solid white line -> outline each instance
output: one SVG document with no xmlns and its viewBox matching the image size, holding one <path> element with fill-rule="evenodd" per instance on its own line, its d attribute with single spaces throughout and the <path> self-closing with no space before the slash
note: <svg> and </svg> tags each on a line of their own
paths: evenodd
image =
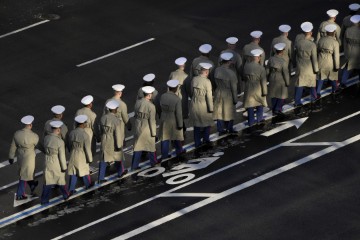
<svg viewBox="0 0 360 240">
<path fill-rule="evenodd" d="M 320 157 L 336 150 L 347 145 L 357 141 L 360 139 L 360 134 L 358 135 L 346 140 L 346 144 L 343 143 L 339 145 L 334 145 L 322 150 L 307 156 L 296 161 L 262 175 L 246 182 L 224 191 L 218 194 L 215 194 L 212 196 L 199 202 L 189 206 L 145 225 L 115 238 L 113 240 L 127 239 L 133 237 L 151 229 L 159 226 L 165 223 L 175 219 L 209 204 L 224 198 L 242 190 L 250 187 L 283 173 L 295 168 Z"/>
<path fill-rule="evenodd" d="M 49 22 L 49 20 L 45 20 L 40 22 L 39 22 L 28 26 L 14 31 L 8 33 L 0 36 L 0 38 L 3 38 L 16 33 L 20 32 L 25 30 L 39 25 L 44 23 Z"/>
<path fill-rule="evenodd" d="M 302 142 L 298 143 L 284 143 L 283 146 L 329 146 L 334 144 L 335 143 L 339 143 L 337 142 Z"/>
<path fill-rule="evenodd" d="M 130 49 L 141 45 L 151 41 L 154 41 L 155 39 L 156 38 L 151 38 L 146 40 L 132 45 L 116 51 L 105 55 L 92 60 L 90 60 L 86 62 L 76 65 L 77 67 L 81 67 L 83 66 L 97 61 L 111 56 L 119 53 Z"/>
<path fill-rule="evenodd" d="M 188 186 L 192 184 L 200 181 L 216 174 L 224 171 L 238 165 L 272 151 L 281 147 L 283 147 L 283 143 L 280 143 L 280 144 L 264 150 L 258 153 L 224 167 L 207 174 L 195 179 L 176 187 L 165 192 L 131 206 L 97 220 L 78 228 L 59 236 L 53 239 L 61 239 L 68 236 L 104 221 L 137 207 L 147 203 L 160 197 L 166 196 L 168 194 Z M 330 123 L 322 127 L 285 142 L 284 143 L 287 144 L 309 135 L 346 120 L 350 118 L 360 114 L 360 111 L 357 112 L 333 122 Z M 338 143 L 333 143 L 336 144 Z"/>
<path fill-rule="evenodd" d="M 215 193 L 170 193 L 166 194 L 164 194 L 160 197 L 212 197 L 216 195 Z"/>
</svg>

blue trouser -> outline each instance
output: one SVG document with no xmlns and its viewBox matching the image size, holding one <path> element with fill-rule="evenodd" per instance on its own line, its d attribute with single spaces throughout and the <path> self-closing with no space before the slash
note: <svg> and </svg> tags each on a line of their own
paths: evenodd
<svg viewBox="0 0 360 240">
<path fill-rule="evenodd" d="M 57 185 L 54 184 L 50 185 L 44 185 L 43 188 L 41 199 L 41 203 L 48 203 L 51 191 L 54 186 L 59 186 L 60 189 L 64 199 L 66 199 L 69 195 L 69 191 L 68 193 L 66 185 Z"/>
<path fill-rule="evenodd" d="M 301 101 L 301 99 L 304 87 L 295 87 L 295 104 L 297 105 L 302 104 Z M 310 97 L 312 103 L 317 97 L 315 87 L 308 87 L 310 88 L 310 92 L 311 96 Z"/>
<path fill-rule="evenodd" d="M 248 118 L 248 125 L 251 126 L 255 123 L 254 112 L 254 108 L 256 108 L 256 122 L 258 123 L 262 121 L 263 119 L 263 106 L 258 106 L 256 107 L 251 107 L 247 108 Z"/>
<path fill-rule="evenodd" d="M 133 154 L 132 164 L 131 168 L 132 170 L 136 170 L 139 166 L 141 158 L 141 156 L 143 151 L 134 151 Z M 150 161 L 151 166 L 153 166 L 158 163 L 156 155 L 156 152 L 148 152 L 148 156 Z"/>
<path fill-rule="evenodd" d="M 165 141 L 161 141 L 161 151 L 162 159 L 164 159 L 168 158 L 169 153 L 170 141 L 171 140 L 163 140 Z M 172 143 L 174 144 L 176 155 L 178 155 L 183 152 L 183 149 L 182 144 L 180 140 L 173 140 Z"/>
<path fill-rule="evenodd" d="M 17 197 L 24 196 L 26 196 L 25 192 L 26 184 L 27 182 L 32 192 L 35 189 L 32 189 L 36 186 L 35 185 L 33 180 L 27 181 L 23 180 L 19 180 L 17 191 Z"/>
<path fill-rule="evenodd" d="M 104 180 L 105 176 L 106 168 L 108 164 L 108 163 L 104 161 L 100 161 L 99 164 L 99 172 L 98 181 L 103 180 Z M 114 162 L 117 172 L 118 176 L 121 176 L 125 169 L 124 168 L 122 161 L 116 161 Z"/>
<path fill-rule="evenodd" d="M 202 144 L 201 139 L 203 139 L 203 143 L 207 143 L 210 142 L 210 138 L 209 140 L 210 134 L 210 126 L 206 127 L 194 127 L 194 135 L 195 147 L 198 147 Z"/>
<path fill-rule="evenodd" d="M 317 95 L 321 95 L 320 94 L 324 81 L 330 81 L 332 87 L 332 91 L 334 94 L 335 90 L 336 92 L 337 86 L 336 80 L 330 80 L 324 79 L 326 80 L 317 80 L 317 87 L 316 89 Z"/>
<path fill-rule="evenodd" d="M 220 120 L 218 118 L 217 123 L 217 131 L 220 133 L 222 133 L 226 131 L 230 132 L 234 131 L 233 127 L 233 123 L 234 121 L 232 120 L 228 121 Z"/>
<path fill-rule="evenodd" d="M 346 85 L 349 77 L 350 75 L 353 71 L 354 70 L 349 70 L 348 71 L 347 66 L 343 69 L 342 73 L 341 84 Z"/>
<path fill-rule="evenodd" d="M 70 192 L 75 190 L 77 181 L 77 175 L 69 175 L 70 178 L 69 183 L 69 190 Z M 91 183 L 91 180 L 90 175 L 86 175 L 82 177 L 85 187 L 89 187 Z"/>
<path fill-rule="evenodd" d="M 284 104 L 284 99 L 276 98 L 271 98 L 272 106 L 272 111 L 275 112 L 282 112 L 283 102 Z"/>
</svg>

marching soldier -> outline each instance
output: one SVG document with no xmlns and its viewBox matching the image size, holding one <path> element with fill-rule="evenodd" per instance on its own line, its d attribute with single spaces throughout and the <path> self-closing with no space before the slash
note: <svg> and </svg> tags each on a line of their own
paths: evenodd
<svg viewBox="0 0 360 240">
<path fill-rule="evenodd" d="M 183 133 L 183 123 L 182 108 L 181 99 L 175 94 L 178 90 L 179 82 L 178 80 L 168 80 L 167 84 L 169 91 L 161 95 L 160 101 L 161 111 L 161 115 L 159 133 L 159 138 L 161 141 L 161 148 L 162 160 L 168 158 L 170 142 L 171 141 L 174 145 L 177 156 L 186 151 L 182 147 L 182 141 L 184 140 Z"/>
<path fill-rule="evenodd" d="M 296 66 L 296 57 L 297 45 L 300 40 L 304 40 L 305 38 L 305 34 L 302 30 L 302 32 L 298 34 L 297 35 L 294 42 L 294 59 L 295 59 L 294 63 Z M 303 22 L 300 27 L 302 28 L 300 29 L 303 29 L 303 27 L 313 28 L 313 24 L 310 22 Z M 313 40 L 313 37 L 308 38 L 311 40 Z"/>
<path fill-rule="evenodd" d="M 267 65 L 267 71 L 269 83 L 269 95 L 271 99 L 272 111 L 273 115 L 282 115 L 282 109 L 285 99 L 288 98 L 288 89 L 290 81 L 290 77 L 287 59 L 282 56 L 288 54 L 285 50 L 288 44 L 284 43 L 276 43 L 273 47 L 275 50 L 275 55 L 270 58 Z"/>
<path fill-rule="evenodd" d="M 144 97 L 136 102 L 134 110 L 135 112 L 135 121 L 134 146 L 134 150 L 131 170 L 138 170 L 141 157 L 143 151 L 148 152 L 149 157 L 151 166 L 153 166 L 158 163 L 156 155 L 155 141 L 156 135 L 156 125 L 155 118 L 156 112 L 154 104 L 151 101 L 152 97 L 152 93 L 155 92 L 155 88 L 151 86 L 146 86 L 142 88 Z"/>
<path fill-rule="evenodd" d="M 123 144 L 125 140 L 125 126 L 127 126 L 128 131 L 131 131 L 132 126 L 130 121 L 129 119 L 127 106 L 126 104 L 121 98 L 123 94 L 123 90 L 125 89 L 125 86 L 121 84 L 117 84 L 112 86 L 112 87 L 114 91 L 114 96 L 106 101 L 103 112 L 103 116 L 110 112 L 109 111 L 109 110 L 106 106 L 106 104 L 110 101 L 114 100 L 118 102 L 119 104 L 115 115 L 120 121 L 120 130 L 122 139 L 120 140 L 122 141 L 117 144 L 121 144 L 120 148 L 121 147 L 123 147 Z"/>
<path fill-rule="evenodd" d="M 226 39 L 227 45 L 228 47 L 220 53 L 220 56 L 218 62 L 219 63 L 218 65 L 220 66 L 223 59 L 221 58 L 221 54 L 224 53 L 231 53 L 233 56 L 231 60 L 231 64 L 229 65 L 229 69 L 233 70 L 235 72 L 237 79 L 237 93 L 239 93 L 244 89 L 241 86 L 242 80 L 241 82 L 242 72 L 243 63 L 242 65 L 242 59 L 239 53 L 236 52 L 236 45 L 238 41 L 238 38 L 234 37 L 230 37 Z"/>
<path fill-rule="evenodd" d="M 212 86 L 210 81 L 208 78 L 212 65 L 209 63 L 200 63 L 199 66 L 201 67 L 200 71 L 200 75 L 193 78 L 192 81 L 192 94 L 192 98 L 190 104 L 190 120 L 194 126 L 194 134 L 195 148 L 200 146 L 202 143 L 206 144 L 210 143 L 210 129 L 213 124 L 213 119 L 212 115 L 213 111 L 213 105 Z M 203 139 L 203 141 L 200 140 Z"/>
<path fill-rule="evenodd" d="M 310 22 L 306 24 L 302 24 L 302 29 L 304 33 L 305 38 L 298 41 L 297 45 L 296 58 L 296 63 L 297 67 L 296 74 L 297 78 L 295 84 L 295 107 L 302 107 L 301 99 L 304 87 L 310 88 L 311 96 L 311 102 L 317 100 L 315 86 L 316 88 L 316 75 L 319 70 L 318 65 L 316 44 L 312 40 L 312 32 L 313 26 Z"/>
<path fill-rule="evenodd" d="M 44 137 L 48 135 L 53 133 L 53 130 L 51 124 L 50 126 L 50 122 L 55 121 L 62 121 L 63 117 L 63 112 L 65 111 L 65 107 L 61 105 L 56 105 L 51 108 L 51 110 L 53 113 L 54 114 L 53 119 L 49 120 L 45 123 L 44 130 Z M 63 141 L 67 144 L 68 128 L 65 123 L 63 123 L 60 128 L 61 128 L 60 135 Z M 69 148 L 66 145 L 67 149 Z"/>
<path fill-rule="evenodd" d="M 252 36 L 252 41 L 244 46 L 243 51 L 242 58 L 243 56 L 243 61 L 242 61 L 244 65 L 248 62 L 251 62 L 253 58 L 253 56 L 251 53 L 252 50 L 256 49 L 260 49 L 263 51 L 261 56 L 260 61 L 261 66 L 264 66 L 265 58 L 265 53 L 263 49 L 263 48 L 260 47 L 259 42 L 260 44 L 260 39 L 263 33 L 260 31 L 254 31 L 250 33 L 251 38 Z"/>
<path fill-rule="evenodd" d="M 189 83 L 191 79 L 189 79 L 188 74 L 184 71 L 187 60 L 185 57 L 180 57 L 175 60 L 175 63 L 178 67 L 178 69 L 170 73 L 169 80 L 175 79 L 179 81 L 179 85 L 178 89 L 176 93 L 180 98 L 182 101 L 182 107 L 183 117 L 184 119 L 188 118 L 188 105 L 189 91 L 186 90 L 186 85 L 190 85 Z M 185 133 L 186 129 L 185 124 L 183 124 L 184 129 L 183 130 Z"/>
<path fill-rule="evenodd" d="M 327 11 L 327 16 L 328 14 L 329 18 L 327 21 L 323 21 L 320 25 L 318 31 L 316 41 L 317 44 L 320 39 L 320 38 L 326 36 L 327 34 L 325 28 L 327 25 L 332 24 L 336 26 L 335 37 L 339 44 L 340 47 L 341 45 L 341 40 L 340 35 L 341 29 L 339 25 L 335 22 L 337 16 L 339 12 L 337 10 L 333 9 Z"/>
<path fill-rule="evenodd" d="M 345 42 L 345 33 L 347 29 L 348 28 L 352 26 L 353 24 L 350 20 L 350 19 L 352 16 L 357 14 L 357 12 L 360 8 L 360 4 L 356 3 L 354 3 L 349 5 L 349 9 L 350 11 L 348 16 L 344 17 L 343 21 L 342 22 L 340 35 L 340 39 L 342 42 L 344 46 Z"/>
<path fill-rule="evenodd" d="M 107 164 L 114 161 L 116 166 L 119 179 L 123 175 L 127 173 L 124 167 L 123 162 L 124 157 L 122 149 L 124 136 L 123 135 L 124 133 L 121 128 L 121 121 L 117 116 L 119 104 L 118 100 L 112 99 L 106 103 L 106 108 L 108 109 L 108 113 L 102 116 L 100 123 L 101 144 L 102 154 L 102 158 L 99 163 L 99 174 L 98 179 L 99 183 L 106 182 L 105 175 L 106 168 Z"/>
<path fill-rule="evenodd" d="M 288 71 L 290 75 L 292 70 L 293 54 L 293 49 L 292 42 L 288 37 L 289 32 L 292 28 L 288 25 L 284 24 L 279 26 L 279 29 L 281 33 L 281 35 L 273 39 L 271 45 L 271 49 L 270 56 L 273 56 L 278 55 L 277 52 L 278 51 L 274 46 L 279 43 L 286 43 L 285 47 L 280 55 L 286 62 L 288 66 Z"/>
<path fill-rule="evenodd" d="M 139 100 L 143 98 L 144 97 L 144 93 L 142 89 L 144 87 L 147 86 L 151 86 L 153 87 L 155 80 L 155 74 L 151 73 L 147 74 L 143 77 L 144 84 L 143 82 L 143 87 L 140 87 L 137 94 L 137 100 Z M 159 98 L 158 91 L 154 88 L 155 89 L 153 93 L 151 94 L 152 96 L 150 100 L 155 106 L 156 112 L 159 116 L 161 110 L 160 109 L 159 102 Z"/>
<path fill-rule="evenodd" d="M 79 115 L 75 117 L 76 128 L 70 132 L 69 137 L 70 157 L 68 165 L 68 174 L 70 178 L 69 184 L 69 188 L 70 194 L 75 193 L 75 189 L 77 180 L 77 177 L 81 177 L 83 180 L 86 190 L 94 185 L 91 182 L 90 174 L 90 170 L 89 163 L 93 162 L 93 157 L 91 151 L 91 143 L 89 135 L 86 131 L 87 126 L 88 122 L 87 123 L 88 118 L 87 115 Z"/>
<path fill-rule="evenodd" d="M 247 111 L 248 115 L 248 125 L 251 126 L 255 125 L 254 109 L 256 109 L 256 121 L 259 125 L 259 123 L 263 122 L 263 108 L 267 106 L 266 98 L 267 92 L 267 86 L 266 71 L 264 67 L 260 63 L 263 50 L 259 49 L 255 49 L 251 51 L 252 57 L 251 61 L 246 63 L 244 67 L 243 78 L 245 82 L 244 99 L 244 107 Z"/>
<path fill-rule="evenodd" d="M 212 50 L 212 46 L 209 44 L 204 44 L 199 47 L 199 50 L 201 54 L 201 55 L 193 60 L 190 69 L 190 74 L 189 72 L 190 78 L 190 79 L 194 79 L 193 78 L 200 75 L 201 69 L 200 63 L 208 63 L 214 66 L 214 62 L 211 60 L 210 59 L 210 51 Z M 209 79 L 212 81 L 213 72 L 213 68 L 212 68 L 208 71 L 210 71 L 209 75 Z M 191 92 L 191 84 L 190 87 L 189 91 Z"/>
<path fill-rule="evenodd" d="M 220 136 L 226 133 L 238 133 L 233 129 L 233 125 L 235 116 L 235 106 L 237 102 L 237 85 L 238 81 L 235 72 L 231 68 L 233 54 L 229 52 L 225 52 L 220 55 L 222 60 L 219 67 L 215 68 L 215 81 L 216 87 L 214 95 L 214 111 L 213 118 L 217 120 L 217 130 Z"/>
<path fill-rule="evenodd" d="M 360 38 L 360 15 L 355 15 L 350 18 L 350 19 L 353 24 L 353 26 L 348 28 L 347 29 L 345 33 L 344 56 L 345 55 L 346 62 L 345 66 L 343 70 L 342 78 L 341 82 L 342 88 L 345 87 L 350 74 L 355 70 L 360 71 L 360 44 L 359 46 Z"/>
<path fill-rule="evenodd" d="M 15 132 L 11 145 L 9 153 L 9 163 L 13 165 L 15 156 L 17 157 L 18 166 L 19 180 L 16 197 L 16 200 L 20 200 L 27 199 L 25 192 L 26 182 L 29 186 L 31 191 L 31 195 L 33 195 L 34 191 L 38 184 L 38 181 L 34 181 L 35 161 L 36 154 L 35 149 L 39 141 L 38 135 L 32 131 L 32 123 L 34 120 L 34 116 L 29 115 L 22 118 L 21 121 L 24 125 L 24 128 Z"/>
<path fill-rule="evenodd" d="M 44 177 L 45 181 L 41 198 L 41 205 L 49 203 L 49 199 L 52 187 L 55 186 L 59 186 L 63 196 L 64 200 L 68 199 L 70 195 L 67 190 L 65 177 L 65 173 L 67 169 L 65 153 L 65 145 L 64 141 L 61 136 L 61 127 L 64 123 L 58 120 L 54 120 L 49 123 L 53 133 L 46 135 L 44 140 L 45 158 L 45 162 Z"/>
<path fill-rule="evenodd" d="M 340 46 L 335 36 L 337 27 L 335 24 L 329 24 L 325 26 L 325 30 L 328 34 L 320 39 L 317 45 L 318 49 L 319 76 L 317 82 L 317 97 L 319 98 L 322 96 L 320 95 L 323 83 L 325 80 L 329 80 L 331 84 L 332 88 L 332 94 L 334 94 L 337 89 L 338 71 L 340 67 L 340 59 L 339 50 Z"/>
<path fill-rule="evenodd" d="M 98 134 L 99 132 L 98 128 L 98 124 L 96 123 L 96 119 L 97 115 L 92 111 L 93 103 L 94 98 L 90 95 L 86 95 L 88 96 L 83 97 L 81 101 L 82 105 L 83 103 L 83 108 L 80 109 L 76 111 L 75 117 L 81 115 L 86 115 L 87 117 L 87 121 L 85 125 L 85 131 L 88 135 L 91 143 L 91 147 L 92 155 L 95 155 L 96 151 L 96 142 L 99 142 L 99 138 Z"/>
</svg>

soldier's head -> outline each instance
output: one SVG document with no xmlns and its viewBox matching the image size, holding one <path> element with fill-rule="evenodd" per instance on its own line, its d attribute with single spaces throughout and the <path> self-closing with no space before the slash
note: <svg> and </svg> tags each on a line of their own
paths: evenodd
<svg viewBox="0 0 360 240">
<path fill-rule="evenodd" d="M 81 101 L 81 102 L 84 106 L 85 107 L 89 108 L 91 109 L 93 105 L 93 100 L 94 100 L 92 96 L 90 95 L 86 95 L 88 96 L 83 97 Z"/>
<path fill-rule="evenodd" d="M 106 107 L 108 108 L 109 112 L 114 113 L 116 113 L 119 106 L 119 102 L 115 100 L 111 100 L 106 103 Z"/>
<path fill-rule="evenodd" d="M 252 60 L 257 63 L 259 63 L 261 59 L 261 55 L 263 52 L 263 50 L 259 49 L 255 49 L 251 51 L 252 56 Z"/>
<path fill-rule="evenodd" d="M 85 115 L 79 115 L 75 117 L 75 121 L 77 129 L 78 128 L 84 128 L 86 127 L 86 123 L 88 119 L 89 118 Z"/>
<path fill-rule="evenodd" d="M 252 42 L 259 44 L 260 43 L 260 39 L 263 33 L 261 31 L 255 30 L 257 31 L 252 31 L 250 34 L 250 35 L 252 38 Z"/>
<path fill-rule="evenodd" d="M 360 26 L 360 22 L 359 24 L 360 20 L 360 15 L 353 15 L 350 19 L 351 22 L 356 26 Z"/>
<path fill-rule="evenodd" d="M 175 63 L 178 67 L 178 69 L 183 70 L 185 69 L 185 64 L 187 61 L 188 60 L 184 57 L 180 57 L 176 59 L 175 62 Z"/>
<path fill-rule="evenodd" d="M 210 55 L 210 51 L 212 50 L 212 46 L 209 44 L 204 44 L 200 46 L 199 49 L 200 52 L 202 56 L 204 56 L 209 57 Z"/>
<path fill-rule="evenodd" d="M 304 22 L 301 24 L 301 28 L 306 38 L 311 38 L 312 35 L 313 25 L 311 22 Z"/>
<path fill-rule="evenodd" d="M 61 127 L 63 124 L 63 122 L 61 121 L 51 121 L 50 124 L 52 131 L 55 134 L 60 135 L 61 131 Z"/>
<path fill-rule="evenodd" d="M 238 38 L 234 37 L 230 37 L 226 39 L 227 44 L 228 48 L 228 49 L 233 50 L 236 48 L 236 43 L 238 42 Z"/>
<path fill-rule="evenodd" d="M 352 16 L 357 14 L 357 12 L 360 8 L 360 4 L 356 3 L 351 4 L 349 5 L 350 15 Z"/>
<path fill-rule="evenodd" d="M 114 91 L 114 97 L 116 98 L 120 98 L 122 97 L 122 93 L 125 87 L 124 85 L 120 84 L 116 84 L 112 86 L 112 88 Z"/>
<path fill-rule="evenodd" d="M 325 26 L 325 30 L 327 35 L 330 36 L 335 36 L 335 32 L 337 28 L 338 27 L 334 24 L 329 24 Z"/>
<path fill-rule="evenodd" d="M 179 81 L 175 79 L 174 79 L 167 81 L 167 85 L 169 90 L 170 91 L 175 93 L 178 89 L 179 83 Z"/>
<path fill-rule="evenodd" d="M 229 52 L 225 52 L 220 55 L 221 60 L 220 64 L 221 62 L 221 65 L 231 65 L 232 63 L 233 54 Z"/>
<path fill-rule="evenodd" d="M 143 86 L 153 86 L 155 79 L 155 74 L 151 73 L 147 74 L 143 77 Z"/>
<path fill-rule="evenodd" d="M 22 122 L 25 126 L 25 128 L 30 129 L 32 128 L 32 122 L 34 121 L 34 117 L 31 115 L 26 115 L 28 116 L 24 116 L 21 120 L 21 124 Z"/>
<path fill-rule="evenodd" d="M 150 100 L 152 97 L 152 95 L 155 90 L 155 88 L 151 86 L 146 86 L 142 88 L 142 89 L 144 96 L 145 99 Z"/>
<path fill-rule="evenodd" d="M 210 70 L 212 66 L 212 64 L 208 63 L 201 63 L 199 64 L 200 66 L 200 76 L 207 77 L 208 77 Z"/>
<path fill-rule="evenodd" d="M 277 55 L 282 55 L 286 46 L 286 44 L 284 43 L 278 43 L 274 45 L 274 49 L 275 49 Z"/>
<path fill-rule="evenodd" d="M 326 12 L 329 18 L 329 20 L 331 20 L 335 21 L 336 17 L 337 16 L 339 12 L 338 11 L 334 9 L 331 9 Z"/>
<path fill-rule="evenodd" d="M 285 36 L 288 37 L 289 32 L 291 29 L 291 27 L 289 25 L 285 24 L 281 25 L 279 27 L 280 32 Z"/>
<path fill-rule="evenodd" d="M 52 113 L 54 114 L 54 118 L 61 120 L 63 116 L 63 112 L 65 111 L 65 107 L 61 105 L 55 105 L 57 106 L 53 106 L 51 109 Z"/>
</svg>

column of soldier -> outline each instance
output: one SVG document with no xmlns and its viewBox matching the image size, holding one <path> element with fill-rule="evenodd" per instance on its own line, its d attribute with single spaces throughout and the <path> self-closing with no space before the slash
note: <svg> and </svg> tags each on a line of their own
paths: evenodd
<svg viewBox="0 0 360 240">
<path fill-rule="evenodd" d="M 345 86 L 351 72 L 360 70 L 360 17 L 357 13 L 360 5 L 356 3 L 349 5 L 350 13 L 343 21 L 341 29 L 335 21 L 338 11 L 333 9 L 327 11 L 328 19 L 321 23 L 316 38 L 312 37 L 313 23 L 305 22 L 300 25 L 302 33 L 298 34 L 293 45 L 287 36 L 292 27 L 284 24 L 278 27 L 282 35 L 272 40 L 270 58 L 265 65 L 265 52 L 259 45 L 262 31 L 251 31 L 252 42 L 244 46 L 241 56 L 236 50 L 237 37 L 226 38 L 228 48 L 221 52 L 217 66 L 208 58 L 212 47 L 208 44 L 204 44 L 199 47 L 201 55 L 192 61 L 189 76 L 184 70 L 187 59 L 183 57 L 176 59 L 177 70 L 171 73 L 167 83 L 168 91 L 160 96 L 153 86 L 155 74 L 148 74 L 143 77 L 144 86 L 138 90 L 134 119 L 135 133 L 134 153 L 131 166 L 132 170 L 138 170 L 142 153 L 147 151 L 152 167 L 169 157 L 170 142 L 175 148 L 176 155 L 182 155 L 185 151 L 182 146 L 184 139 L 184 119 L 188 117 L 194 128 L 194 140 L 196 148 L 209 142 L 210 129 L 216 119 L 216 127 L 219 134 L 236 133 L 233 125 L 238 92 L 244 91 L 244 107 L 248 114 L 248 125 L 252 126 L 263 122 L 263 108 L 267 106 L 267 94 L 271 100 L 271 108 L 273 115 L 282 115 L 284 100 L 288 98 L 291 71 L 296 65 L 295 84 L 295 109 L 302 107 L 301 99 L 304 88 L 310 88 L 311 102 L 315 102 L 319 99 L 323 81 L 329 81 L 334 95 Z M 74 129 L 69 134 L 66 126 L 61 120 L 65 107 L 58 105 L 51 108 L 55 118 L 45 123 L 43 144 L 38 144 L 39 136 L 31 131 L 34 116 L 25 116 L 21 120 L 25 127 L 15 133 L 10 149 L 9 162 L 13 163 L 16 155 L 18 161 L 20 178 L 17 191 L 17 200 L 26 199 L 25 187 L 28 182 L 32 195 L 38 183 L 34 178 L 36 147 L 45 153 L 44 185 L 41 200 L 42 205 L 48 203 L 51 190 L 54 185 L 58 185 L 65 200 L 75 193 L 77 178 L 82 177 L 86 189 L 92 187 L 89 165 L 93 160 L 93 155 L 96 151 L 96 142 L 101 142 L 101 159 L 99 163 L 98 183 L 106 182 L 105 171 L 108 164 L 113 161 L 119 178 L 125 175 L 123 147 L 125 132 L 125 128 L 131 129 L 126 104 L 120 99 L 125 86 L 118 84 L 113 86 L 114 96 L 106 101 L 103 114 L 100 121 L 96 122 L 96 115 L 92 110 L 93 96 L 85 96 L 81 101 L 84 107 L 76 112 Z M 342 43 L 346 62 L 342 71 L 342 80 L 338 81 L 340 65 L 340 47 Z M 157 135 L 161 141 L 161 158 L 157 159 L 155 147 Z M 160 126 L 158 135 L 156 129 L 156 114 L 160 115 Z M 70 152 L 69 161 L 66 165 L 65 148 Z M 65 178 L 66 171 L 70 178 L 67 189 Z"/>
</svg>

